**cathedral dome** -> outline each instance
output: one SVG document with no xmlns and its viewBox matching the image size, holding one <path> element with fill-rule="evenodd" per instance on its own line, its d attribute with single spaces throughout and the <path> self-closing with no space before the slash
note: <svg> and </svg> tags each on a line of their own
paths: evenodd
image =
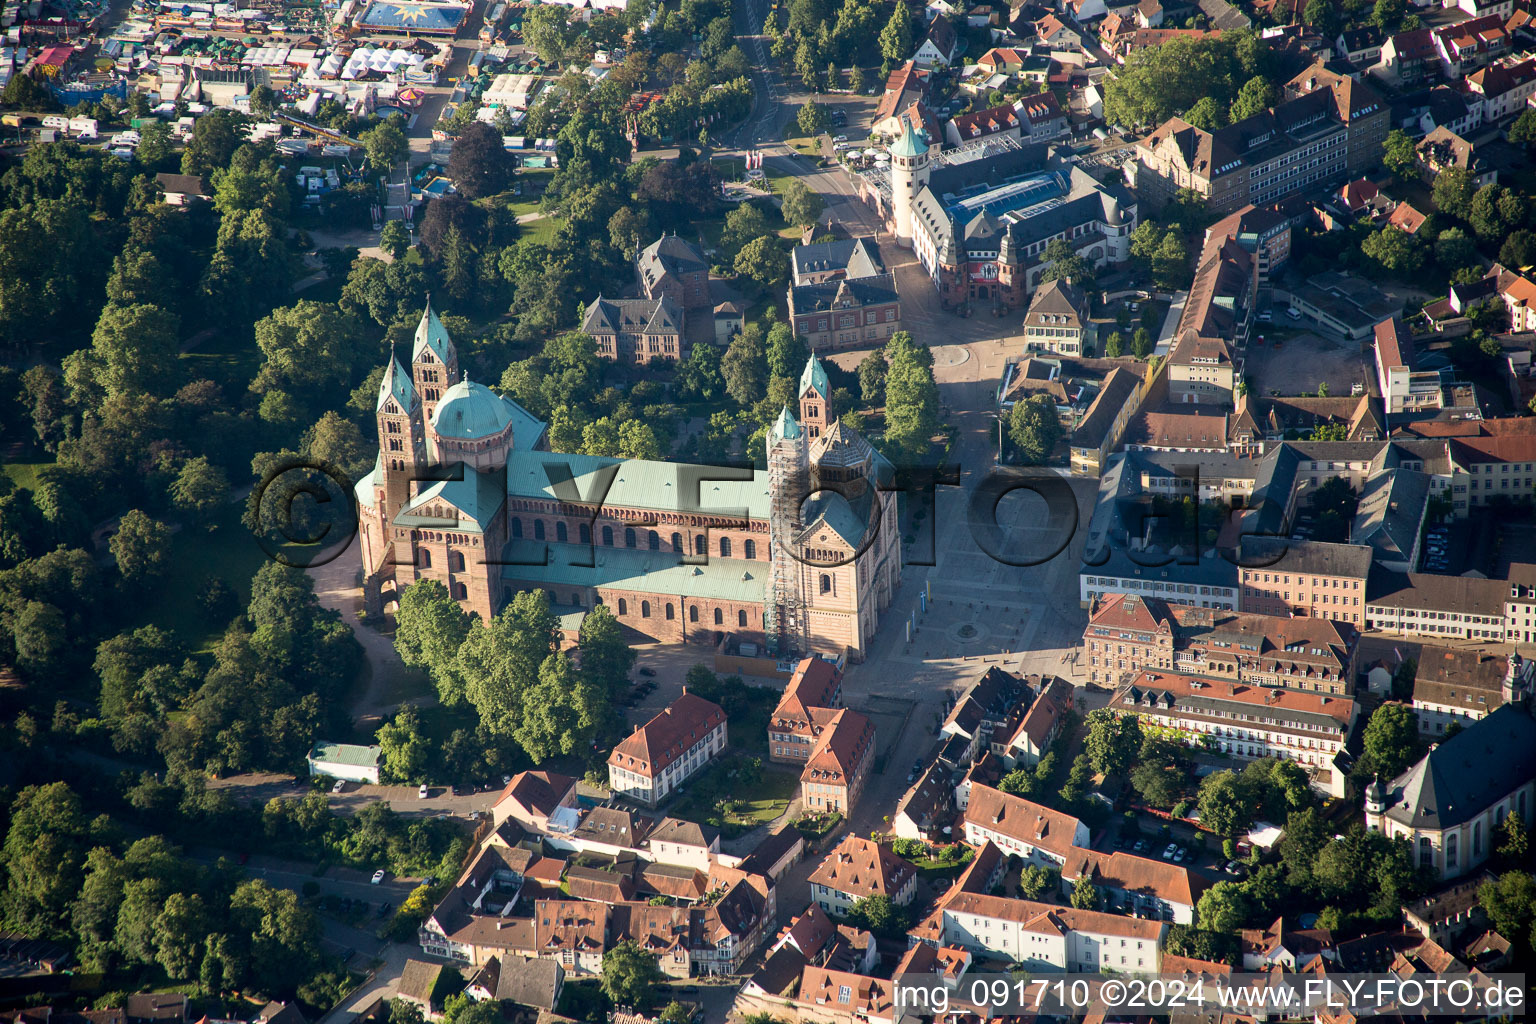
<svg viewBox="0 0 1536 1024">
<path fill-rule="evenodd" d="M 506 429 L 513 419 L 512 405 L 483 385 L 464 379 L 445 391 L 432 419 L 433 430 L 440 436 L 457 439 L 475 439 L 494 436 Z"/>
</svg>

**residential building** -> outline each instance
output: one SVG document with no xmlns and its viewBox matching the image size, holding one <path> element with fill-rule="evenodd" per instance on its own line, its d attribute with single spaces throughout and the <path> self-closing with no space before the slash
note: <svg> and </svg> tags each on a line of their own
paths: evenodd
<svg viewBox="0 0 1536 1024">
<path fill-rule="evenodd" d="M 441 1020 L 444 999 L 449 990 L 444 976 L 444 966 L 408 958 L 396 986 L 395 998 L 416 1005 L 427 1020 Z"/>
<path fill-rule="evenodd" d="M 1041 285 L 1032 297 L 1024 318 L 1024 331 L 1027 349 L 1048 351 L 1073 356 L 1091 354 L 1097 337 L 1089 316 L 1087 295 L 1069 279 L 1058 278 Z"/>
<path fill-rule="evenodd" d="M 681 311 L 667 294 L 655 299 L 606 299 L 600 296 L 588 305 L 581 329 L 595 339 L 599 356 L 627 364 L 644 365 L 657 360 L 679 361 L 686 358 L 683 317 Z"/>
<path fill-rule="evenodd" d="M 1044 757 L 1060 734 L 1074 703 L 1074 691 L 1072 685 L 1060 677 L 1036 678 L 1035 694 L 1017 727 L 1006 740 L 993 739 L 992 749 L 1001 755 L 1009 765 L 1033 767 Z"/>
<path fill-rule="evenodd" d="M 1349 698 L 1234 682 L 1210 677 L 1144 670 L 1114 695 L 1108 707 L 1117 713 L 1138 715 L 1151 724 L 1183 734 L 1186 738 L 1238 759 L 1281 758 L 1296 763 L 1306 771 L 1314 788 L 1337 798 L 1345 793 L 1345 774 L 1335 763 L 1355 722 L 1357 705 Z"/>
<path fill-rule="evenodd" d="M 1486 276 L 1493 278 L 1495 292 L 1504 305 L 1510 319 L 1510 331 L 1515 334 L 1536 331 L 1536 282 L 1524 273 L 1510 270 L 1495 262 Z"/>
<path fill-rule="evenodd" d="M 934 840 L 941 838 L 943 829 L 949 827 L 955 818 L 954 790 L 948 766 L 936 761 L 924 769 L 898 802 L 896 814 L 892 818 L 891 831 L 896 838 Z"/>
<path fill-rule="evenodd" d="M 1518 562 L 1509 566 L 1507 580 L 1415 573 L 1373 573 L 1367 604 L 1367 626 L 1378 631 L 1437 639 L 1460 639 L 1521 644 L 1536 642 L 1536 566 Z"/>
<path fill-rule="evenodd" d="M 555 960 L 517 956 L 510 956 L 488 962 L 485 969 L 487 983 L 493 976 L 496 983 L 478 998 L 509 1002 L 521 1007 L 552 1012 L 563 989 L 565 974 L 564 968 Z M 472 988 L 467 990 L 472 997 L 477 997 Z"/>
<path fill-rule="evenodd" d="M 1451 723 L 1463 727 L 1483 718 L 1503 704 L 1505 692 L 1529 692 L 1536 681 L 1536 664 L 1514 653 L 1503 657 L 1474 649 L 1454 649 L 1425 644 L 1421 649 L 1413 682 L 1412 702 L 1420 734 L 1432 740 L 1442 739 Z"/>
<path fill-rule="evenodd" d="M 1416 85 L 1426 78 L 1439 75 L 1439 53 L 1432 28 L 1422 28 L 1395 33 L 1383 43 L 1378 66 L 1386 76 L 1405 86 Z"/>
<path fill-rule="evenodd" d="M 1476 869 L 1488 859 L 1497 840 L 1495 832 L 1512 811 L 1529 822 L 1532 798 L 1536 795 L 1536 723 L 1531 714 L 1527 692 L 1435 746 L 1411 768 L 1390 782 L 1374 781 L 1366 788 L 1365 803 L 1367 827 L 1409 842 L 1415 867 L 1430 869 L 1440 878 L 1453 879 Z"/>
<path fill-rule="evenodd" d="M 1269 615 L 1307 615 L 1340 621 L 1360 629 L 1364 624 L 1366 585 L 1374 552 L 1367 546 L 1256 536 L 1243 537 L 1240 574 L 1242 610 Z"/>
<path fill-rule="evenodd" d="M 1474 144 L 1442 125 L 1431 130 L 1416 146 L 1416 154 L 1421 174 L 1426 181 L 1431 181 L 1440 173 L 1451 168 L 1466 170 L 1472 177 L 1476 187 L 1497 182 L 1497 172 L 1478 156 Z"/>
<path fill-rule="evenodd" d="M 841 673 L 834 663 L 819 658 L 806 658 L 798 662 L 778 704 L 770 716 L 768 728 L 769 760 L 776 763 L 805 765 L 827 720 L 842 705 L 841 686 Z"/>
<path fill-rule="evenodd" d="M 1135 368 L 1115 367 L 1105 379 L 1103 385 L 1072 433 L 1069 441 L 1071 470 L 1076 475 L 1098 477 L 1111 453 L 1118 447 L 1127 425 L 1139 410 L 1149 387 L 1149 379 L 1143 366 L 1139 364 Z"/>
<path fill-rule="evenodd" d="M 1389 417 L 1419 413 L 1440 408 L 1442 400 L 1442 380 L 1439 371 L 1414 371 L 1414 340 L 1400 317 L 1395 316 L 1378 324 L 1374 329 L 1374 357 L 1378 389 L 1383 399 L 1385 411 Z"/>
<path fill-rule="evenodd" d="M 1336 54 L 1358 68 L 1365 68 L 1376 64 L 1380 59 L 1385 39 L 1381 29 L 1371 23 L 1340 31 L 1334 42 L 1334 49 Z"/>
<path fill-rule="evenodd" d="M 947 122 L 944 127 L 944 138 L 951 146 L 959 146 L 967 142 L 1000 136 L 1004 136 L 1019 140 L 1023 131 L 1020 117 L 1012 103 L 999 106 L 958 115 Z"/>
<path fill-rule="evenodd" d="M 1245 683 L 1346 696 L 1353 690 L 1359 630 L 1324 618 L 1261 615 L 1182 605 L 1155 598 L 1116 594 L 1095 601 L 1082 639 L 1090 681 L 1117 687 L 1144 670 L 1178 671 Z"/>
<path fill-rule="evenodd" d="M 875 731 L 873 723 L 859 712 L 844 707 L 832 713 L 821 728 L 801 776 L 800 798 L 802 805 L 815 812 L 835 811 L 847 817 L 858 802 L 871 768 L 875 751 Z"/>
<path fill-rule="evenodd" d="M 1196 190 L 1215 214 L 1224 216 L 1249 204 L 1263 205 L 1361 171 L 1376 163 L 1391 120 L 1387 106 L 1370 86 L 1316 65 L 1286 83 L 1283 100 L 1277 107 L 1212 133 L 1196 128 L 1179 118 L 1170 119 L 1137 144 L 1132 184 L 1157 207 L 1173 198 L 1182 187 Z"/>
<path fill-rule="evenodd" d="M 213 197 L 212 188 L 202 176 L 165 173 L 157 173 L 155 177 L 157 186 L 163 194 L 165 203 L 174 206 L 188 206 L 211 201 Z"/>
<path fill-rule="evenodd" d="M 1291 249 L 1291 218 L 1276 204 L 1262 207 L 1248 205 L 1206 228 L 1203 245 L 1204 253 L 1220 251 L 1217 240 L 1229 240 L 1254 257 L 1253 268 L 1258 289 L 1267 287 L 1271 279 L 1288 261 Z M 1211 301 L 1216 301 L 1217 292 L 1213 292 Z"/>
<path fill-rule="evenodd" d="M 850 834 L 828 853 L 808 879 L 813 902 L 827 913 L 843 917 L 858 900 L 875 895 L 885 896 L 897 905 L 906 906 L 915 896 L 917 872 L 913 865 L 872 840 L 864 839 Z"/>
<path fill-rule="evenodd" d="M 1501 56 L 1510 49 L 1511 34 L 1505 25 L 1505 17 L 1497 14 L 1488 14 L 1453 24 L 1447 24 L 1432 31 L 1443 76 L 1450 81 L 1461 79 L 1473 70 Z"/>
<path fill-rule="evenodd" d="M 1480 69 L 1465 77 L 1465 86 L 1470 96 L 1481 100 L 1483 107 L 1482 120 L 1486 123 L 1493 123 L 1519 114 L 1526 108 L 1530 99 L 1536 92 L 1536 58 L 1527 57 L 1521 60 L 1503 59 Z"/>
<path fill-rule="evenodd" d="M 654 807 L 725 750 L 727 743 L 726 713 L 720 706 L 685 691 L 667 708 L 618 743 L 608 758 L 609 784 L 615 794 Z"/>
<path fill-rule="evenodd" d="M 949 896 L 913 933 L 918 940 L 933 945 L 950 946 L 1018 964 L 1030 972 L 1155 972 L 1159 969 L 1161 942 L 1168 926 L 1162 922 L 971 892 L 956 892 Z"/>
<path fill-rule="evenodd" d="M 1013 855 L 1038 866 L 1059 869 L 1075 848 L 1083 848 L 1089 845 L 1088 827 L 1075 817 L 985 785 L 973 782 L 961 819 L 965 841 L 975 845 L 991 842 L 1004 853 Z"/>
<path fill-rule="evenodd" d="M 1061 868 L 1060 885 L 1062 896 L 1069 896 L 1079 879 L 1086 878 L 1099 894 L 1105 910 L 1153 920 L 1168 920 L 1175 924 L 1192 925 L 1200 895 L 1211 885 L 1203 876 L 1179 864 L 1118 850 L 1105 853 L 1087 849 L 1073 852 Z"/>
<path fill-rule="evenodd" d="M 1042 92 L 1021 98 L 1013 104 L 1013 108 L 1021 124 L 1021 139 L 1031 143 L 1043 143 L 1058 139 L 1068 134 L 1070 129 L 1067 113 L 1062 108 L 1054 93 Z"/>
<path fill-rule="evenodd" d="M 948 67 L 954 64 L 962 48 L 962 44 L 949 21 L 942 13 L 935 13 L 930 20 L 925 34 L 914 53 L 912 61 L 916 66 L 927 69 Z"/>
<path fill-rule="evenodd" d="M 576 779 L 553 772 L 528 770 L 520 773 L 505 787 L 492 806 L 492 819 L 497 829 L 509 819 L 530 832 L 567 831 L 573 828 L 577 817 Z"/>
<path fill-rule="evenodd" d="M 1336 271 L 1323 271 L 1291 287 L 1291 305 L 1306 317 L 1319 323 L 1351 340 L 1363 342 L 1372 337 L 1376 325 L 1400 313 L 1401 304 L 1363 278 Z"/>
</svg>

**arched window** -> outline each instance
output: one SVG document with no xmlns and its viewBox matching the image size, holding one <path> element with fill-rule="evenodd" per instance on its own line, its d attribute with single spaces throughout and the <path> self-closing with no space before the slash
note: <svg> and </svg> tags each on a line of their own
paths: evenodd
<svg viewBox="0 0 1536 1024">
<path fill-rule="evenodd" d="M 635 531 L 632 527 L 625 530 L 625 541 L 627 549 L 636 547 L 636 535 Z"/>
<path fill-rule="evenodd" d="M 696 534 L 694 544 L 695 554 L 701 556 L 707 555 L 707 542 L 705 534 Z"/>
<path fill-rule="evenodd" d="M 641 606 L 641 618 L 650 618 L 650 606 L 648 600 L 643 600 Z"/>
<path fill-rule="evenodd" d="M 648 546 L 649 550 L 655 551 L 659 550 L 660 544 L 660 539 L 659 535 L 656 531 L 652 530 L 648 532 Z"/>
<path fill-rule="evenodd" d="M 606 546 L 613 546 L 613 531 L 611 526 L 605 525 L 602 530 L 602 543 Z"/>
<path fill-rule="evenodd" d="M 591 532 L 589 524 L 582 522 L 579 526 L 579 533 L 578 533 L 580 544 L 591 544 Z"/>
<path fill-rule="evenodd" d="M 573 606 L 580 607 L 584 607 L 584 600 L 582 595 L 578 592 L 572 594 L 571 603 Z"/>
<path fill-rule="evenodd" d="M 744 558 L 748 560 L 755 560 L 755 541 L 751 539 L 744 540 Z"/>
<path fill-rule="evenodd" d="M 523 526 L 520 517 L 513 517 L 511 524 L 511 534 L 514 539 L 523 539 Z"/>
<path fill-rule="evenodd" d="M 1451 833 L 1446 836 L 1445 845 L 1445 868 L 1449 870 L 1457 867 L 1459 838 L 1457 834 Z"/>
<path fill-rule="evenodd" d="M 673 551 L 677 553 L 682 553 L 683 549 L 681 535 L 675 532 L 671 536 L 671 543 Z"/>
<path fill-rule="evenodd" d="M 829 594 L 832 589 L 832 577 L 828 574 L 821 574 L 820 579 L 820 594 Z"/>
<path fill-rule="evenodd" d="M 430 568 L 432 565 L 431 552 L 424 548 L 418 551 L 418 566 L 424 568 Z"/>
<path fill-rule="evenodd" d="M 720 538 L 719 545 L 720 556 L 723 558 L 731 558 L 732 546 L 730 538 L 724 536 Z"/>
<path fill-rule="evenodd" d="M 534 539 L 539 540 L 546 540 L 545 522 L 541 519 L 534 520 Z"/>
<path fill-rule="evenodd" d="M 689 606 L 689 621 L 696 624 L 699 620 L 698 610 L 697 606 Z"/>
<path fill-rule="evenodd" d="M 741 628 L 745 628 L 748 622 L 746 610 L 738 610 L 738 626 Z"/>
<path fill-rule="evenodd" d="M 666 621 L 672 621 L 674 618 L 674 608 L 673 603 L 669 602 L 665 604 L 664 613 Z"/>
<path fill-rule="evenodd" d="M 556 537 L 558 542 L 563 543 L 568 542 L 568 529 L 567 524 L 563 521 L 557 521 L 556 526 Z"/>
<path fill-rule="evenodd" d="M 627 600 L 621 597 L 618 601 L 618 614 L 621 616 L 627 614 Z"/>
<path fill-rule="evenodd" d="M 1421 867 L 1434 868 L 1434 853 L 1431 841 L 1426 835 L 1419 838 L 1419 862 Z"/>
<path fill-rule="evenodd" d="M 1483 855 L 1483 842 L 1481 821 L 1473 823 L 1472 834 L 1472 856 L 1477 859 Z"/>
<path fill-rule="evenodd" d="M 452 597 L 456 600 L 463 600 L 467 599 L 467 588 L 463 583 L 457 582 L 452 583 Z"/>
<path fill-rule="evenodd" d="M 450 567 L 452 571 L 463 572 L 466 565 L 464 553 L 455 551 L 450 553 Z"/>
<path fill-rule="evenodd" d="M 713 613 L 714 617 L 714 624 L 718 626 L 723 624 L 723 613 L 720 608 L 716 608 Z"/>
</svg>

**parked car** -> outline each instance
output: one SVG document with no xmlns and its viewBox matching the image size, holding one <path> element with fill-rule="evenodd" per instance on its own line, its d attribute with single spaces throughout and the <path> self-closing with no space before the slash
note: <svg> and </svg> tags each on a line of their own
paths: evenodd
<svg viewBox="0 0 1536 1024">
<path fill-rule="evenodd" d="M 385 877 L 385 871 L 382 869 L 377 869 L 373 875 L 371 880 L 371 884 L 377 885 L 382 883 Z"/>
<path fill-rule="evenodd" d="M 433 875 L 428 875 L 423 880 L 422 884 L 429 887 L 437 885 L 438 880 L 437 876 Z"/>
<path fill-rule="evenodd" d="M 343 780 L 338 779 L 334 784 L 331 790 L 331 794 L 339 794 L 343 792 L 345 784 Z"/>
<path fill-rule="evenodd" d="M 418 799 L 425 799 L 429 797 L 429 787 L 423 783 L 418 790 Z"/>
<path fill-rule="evenodd" d="M 381 919 L 387 916 L 392 908 L 392 904 L 385 902 L 381 904 L 377 913 L 377 917 Z"/>
<path fill-rule="evenodd" d="M 655 671 L 648 667 L 643 667 L 638 670 L 638 674 L 644 677 L 650 678 L 655 676 Z"/>
<path fill-rule="evenodd" d="M 1138 839 L 1133 845 L 1133 851 L 1138 853 L 1145 852 L 1147 848 L 1147 844 L 1145 840 Z"/>
<path fill-rule="evenodd" d="M 1162 851 L 1161 858 L 1165 860 L 1172 860 L 1176 851 L 1178 850 L 1177 844 L 1171 843 Z"/>
<path fill-rule="evenodd" d="M 1261 322 L 1273 322 L 1273 314 L 1271 310 L 1266 309 L 1261 311 L 1258 315 L 1257 319 Z"/>
<path fill-rule="evenodd" d="M 1286 311 L 1286 316 L 1293 320 L 1299 320 L 1303 317 L 1301 311 L 1294 307 L 1288 307 Z"/>
</svg>

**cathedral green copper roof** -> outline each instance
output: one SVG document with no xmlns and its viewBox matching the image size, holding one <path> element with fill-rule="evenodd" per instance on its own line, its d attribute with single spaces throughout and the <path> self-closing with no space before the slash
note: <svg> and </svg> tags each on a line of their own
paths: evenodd
<svg viewBox="0 0 1536 1024">
<path fill-rule="evenodd" d="M 465 379 L 455 384 L 444 392 L 433 414 L 433 428 L 439 435 L 459 439 L 473 439 L 493 436 L 505 429 L 514 417 L 513 404 L 483 385 Z"/>
<path fill-rule="evenodd" d="M 799 391 L 800 395 L 804 395 L 806 391 L 813 388 L 824 399 L 830 397 L 830 389 L 828 376 L 823 366 L 813 354 L 809 359 L 804 369 L 800 380 Z"/>
<path fill-rule="evenodd" d="M 782 439 L 793 439 L 801 436 L 801 428 L 786 405 L 772 427 L 771 441 L 776 441 Z"/>
<path fill-rule="evenodd" d="M 555 602 L 569 603 L 572 587 L 598 587 L 756 604 L 763 602 L 770 569 L 766 561 L 711 557 L 705 565 L 686 564 L 665 542 L 661 550 L 550 542 L 523 539 L 511 541 L 502 551 L 502 579 L 534 584 L 548 590 Z M 662 617 L 664 609 L 652 606 L 651 616 Z M 761 627 L 761 620 L 753 622 L 749 616 L 749 627 Z M 725 625 L 737 629 L 734 617 Z"/>
<path fill-rule="evenodd" d="M 396 526 L 438 529 L 469 533 L 483 533 L 492 526 L 505 501 L 499 474 L 477 472 L 466 466 L 461 479 L 435 482 L 404 506 L 393 522 Z"/>
<path fill-rule="evenodd" d="M 888 152 L 891 157 L 914 158 L 927 152 L 929 147 L 916 132 L 910 119 L 903 117 L 903 134 L 888 147 Z"/>
<path fill-rule="evenodd" d="M 409 411 L 416 400 L 416 394 L 410 375 L 393 355 L 381 382 L 376 409 L 382 409 L 387 399 L 393 395 L 403 411 Z"/>
<path fill-rule="evenodd" d="M 446 365 L 451 361 L 452 351 L 452 343 L 448 333 L 432 307 L 428 298 L 425 310 L 415 332 L 413 350 L 413 361 L 420 360 L 423 349 L 429 349 L 439 362 Z"/>
<path fill-rule="evenodd" d="M 626 460 L 610 457 L 535 451 L 515 446 L 507 461 L 506 487 L 508 496 L 663 511 L 738 514 L 761 519 L 768 518 L 770 507 L 768 473 L 762 470 L 754 470 L 750 479 L 731 479 L 742 471 L 713 467 L 649 460 Z"/>
</svg>

